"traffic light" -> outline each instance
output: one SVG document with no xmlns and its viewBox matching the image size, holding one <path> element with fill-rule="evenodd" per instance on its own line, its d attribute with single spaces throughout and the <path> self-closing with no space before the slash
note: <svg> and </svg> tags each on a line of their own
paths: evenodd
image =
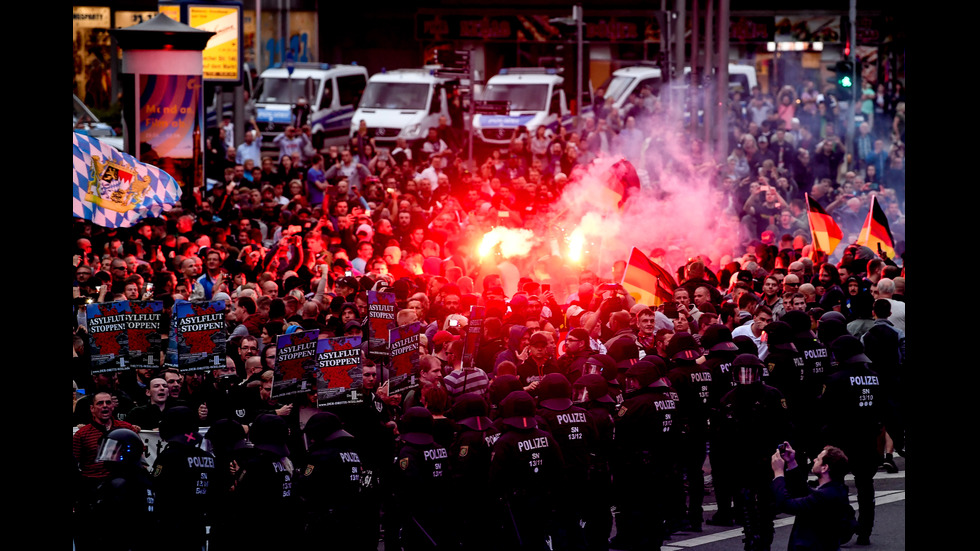
<svg viewBox="0 0 980 551">
<path fill-rule="evenodd" d="M 852 98 L 853 91 L 858 85 L 857 78 L 857 74 L 854 69 L 854 61 L 842 60 L 828 67 L 835 75 L 827 80 L 836 86 L 835 95 L 839 100 L 848 101 Z"/>
</svg>

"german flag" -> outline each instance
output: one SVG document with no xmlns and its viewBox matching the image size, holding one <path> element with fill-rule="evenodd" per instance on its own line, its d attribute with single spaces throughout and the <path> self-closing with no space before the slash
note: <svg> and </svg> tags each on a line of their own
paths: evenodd
<svg viewBox="0 0 980 551">
<path fill-rule="evenodd" d="M 623 278 L 622 285 L 627 292 L 635 298 L 638 303 L 653 307 L 673 300 L 673 291 L 677 285 L 670 273 L 660 266 L 652 261 L 638 249 L 633 247 Z"/>
<path fill-rule="evenodd" d="M 823 252 L 829 255 L 833 253 L 843 237 L 842 231 L 830 215 L 821 207 L 819 203 L 807 194 L 808 215 L 808 219 L 811 230 L 813 244 L 815 249 Z"/>
<path fill-rule="evenodd" d="M 620 211 L 631 194 L 639 190 L 641 186 L 640 180 L 636 169 L 628 160 L 621 158 L 614 160 L 604 158 L 592 160 L 587 169 L 572 173 L 579 178 L 593 178 L 602 183 L 590 188 L 594 194 L 589 200 L 598 210 L 615 211 Z"/>
<path fill-rule="evenodd" d="M 858 244 L 865 245 L 877 253 L 879 249 L 887 254 L 892 259 L 895 255 L 893 238 L 889 228 L 888 222 L 885 214 L 878 203 L 877 198 L 873 196 L 871 206 L 867 217 L 857 241 Z"/>
</svg>

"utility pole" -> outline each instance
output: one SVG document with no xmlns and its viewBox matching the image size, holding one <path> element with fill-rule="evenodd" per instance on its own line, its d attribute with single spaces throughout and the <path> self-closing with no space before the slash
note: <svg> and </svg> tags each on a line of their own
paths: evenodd
<svg viewBox="0 0 980 551">
<path fill-rule="evenodd" d="M 702 92 L 699 67 L 700 55 L 700 7 L 699 0 L 692 0 L 692 33 L 690 62 L 691 68 L 689 90 L 692 116 L 693 120 L 694 135 L 699 137 L 701 128 L 698 113 L 702 112 L 699 107 L 703 104 L 703 96 Z"/>
<path fill-rule="evenodd" d="M 674 69 L 673 78 L 676 80 L 673 84 L 678 87 L 678 93 L 675 94 L 678 100 L 676 105 L 680 108 L 679 113 L 683 114 L 683 109 L 687 102 L 682 86 L 685 63 L 685 36 L 686 0 L 675 0 L 674 10 L 676 15 L 675 24 L 674 47 Z"/>
<path fill-rule="evenodd" d="M 712 74 L 713 52 L 714 44 L 713 40 L 714 28 L 713 24 L 714 16 L 714 0 L 707 0 L 706 13 L 704 27 L 705 31 L 704 64 L 704 110 L 705 114 L 704 139 L 708 151 L 713 151 L 714 139 L 714 123 L 716 119 L 715 94 Z"/>
<path fill-rule="evenodd" d="M 730 0 L 719 0 L 717 33 L 718 49 L 717 69 L 715 79 L 718 112 L 717 123 L 716 155 L 723 159 L 727 157 L 728 142 L 727 127 L 727 112 L 729 100 L 728 93 L 728 68 L 729 44 Z"/>
<path fill-rule="evenodd" d="M 857 72 L 859 71 L 857 57 L 855 54 L 856 44 L 856 0 L 849 0 L 849 33 L 848 42 L 850 46 L 847 58 L 851 63 L 852 70 L 851 79 L 852 84 L 851 89 L 851 95 L 845 118 L 847 127 L 845 137 L 845 160 L 849 156 L 853 155 L 854 150 L 855 128 L 855 113 L 858 100 L 861 96 L 861 92 Z M 849 168 L 856 166 L 852 161 Z"/>
<path fill-rule="evenodd" d="M 583 67 L 584 63 L 583 59 L 584 55 L 583 49 L 583 11 L 581 3 L 573 6 L 573 16 L 576 26 L 577 54 L 576 89 L 576 127 L 580 133 L 584 125 L 583 124 L 582 115 L 584 108 L 582 104 L 583 98 Z"/>
</svg>

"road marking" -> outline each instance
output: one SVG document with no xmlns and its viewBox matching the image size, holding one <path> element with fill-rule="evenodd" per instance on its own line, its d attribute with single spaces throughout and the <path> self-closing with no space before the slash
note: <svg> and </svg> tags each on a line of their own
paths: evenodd
<svg viewBox="0 0 980 551">
<path fill-rule="evenodd" d="M 660 548 L 664 551 L 676 551 L 731 539 L 743 537 L 743 530 L 740 526 L 729 530 L 678 541 L 672 540 Z M 876 506 L 892 503 L 905 500 L 905 490 L 891 490 L 889 491 L 875 491 L 875 498 Z M 782 517 L 774 520 L 774 529 L 792 525 L 795 521 L 795 516 Z M 849 496 L 849 502 L 855 503 L 857 499 L 856 493 Z M 708 505 L 703 508 L 707 511 L 712 506 Z M 886 475 L 893 477 L 898 477 L 898 475 Z"/>
</svg>

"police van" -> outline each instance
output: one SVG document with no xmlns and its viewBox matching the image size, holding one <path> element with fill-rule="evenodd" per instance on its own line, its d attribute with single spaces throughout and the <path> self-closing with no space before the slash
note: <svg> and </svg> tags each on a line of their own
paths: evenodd
<svg viewBox="0 0 980 551">
<path fill-rule="evenodd" d="M 349 123 L 349 134 L 352 138 L 358 131 L 362 122 L 366 125 L 368 134 L 379 147 L 393 147 L 397 138 L 404 138 L 411 147 L 426 138 L 429 128 L 438 126 L 439 116 L 444 116 L 450 121 L 449 102 L 460 84 L 459 80 L 449 79 L 436 76 L 436 68 L 425 67 L 418 69 L 398 69 L 374 74 L 369 79 L 362 98 Z"/>
<path fill-rule="evenodd" d="M 532 136 L 539 126 L 544 126 L 556 134 L 560 125 L 567 126 L 572 124 L 572 115 L 569 109 L 565 91 L 563 88 L 564 80 L 555 69 L 545 68 L 504 68 L 498 74 L 488 80 L 480 99 L 486 101 L 509 101 L 509 112 L 505 115 L 475 115 L 474 130 L 477 140 L 493 146 L 504 146 L 509 145 L 519 126 L 524 126 Z"/>
<path fill-rule="evenodd" d="M 659 95 L 663 82 L 660 68 L 652 65 L 639 65 L 616 70 L 602 86 L 606 100 L 613 99 L 613 105 L 620 111 L 627 102 L 632 94 L 639 95 L 645 87 L 650 89 L 653 95 Z M 729 76 L 729 93 L 740 91 L 745 97 L 757 83 L 755 67 L 748 65 L 729 64 L 728 70 Z M 690 77 L 690 67 L 684 67 L 685 85 L 687 85 Z"/>
<path fill-rule="evenodd" d="M 365 88 L 368 76 L 367 68 L 356 65 L 335 65 L 315 63 L 295 63 L 291 75 L 286 66 L 277 64 L 261 73 L 255 92 L 256 118 L 262 137 L 262 146 L 271 148 L 273 139 L 293 123 L 293 108 L 301 97 L 305 99 L 310 109 L 309 122 L 311 126 L 315 144 L 320 145 L 326 139 L 345 136 L 355 109 Z"/>
</svg>

